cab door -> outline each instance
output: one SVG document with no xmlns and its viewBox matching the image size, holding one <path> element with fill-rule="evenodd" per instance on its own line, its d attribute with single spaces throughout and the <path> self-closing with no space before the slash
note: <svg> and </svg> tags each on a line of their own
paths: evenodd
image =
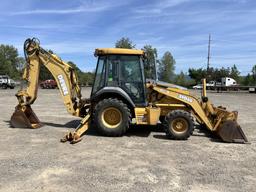
<svg viewBox="0 0 256 192">
<path fill-rule="evenodd" d="M 107 86 L 117 86 L 123 89 L 131 98 L 135 104 L 145 104 L 145 83 L 144 76 L 142 72 L 142 61 L 139 55 L 109 55 L 108 58 L 108 65 L 107 82 Z"/>
</svg>

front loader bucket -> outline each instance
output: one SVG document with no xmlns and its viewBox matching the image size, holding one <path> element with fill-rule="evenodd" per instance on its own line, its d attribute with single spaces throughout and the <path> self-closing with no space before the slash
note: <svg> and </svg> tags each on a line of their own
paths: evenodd
<svg viewBox="0 0 256 192">
<path fill-rule="evenodd" d="M 244 133 L 241 128 L 236 121 L 232 120 L 227 120 L 221 125 L 220 126 L 217 131 L 217 135 L 225 142 L 229 142 L 229 143 L 233 142 L 234 143 L 248 143 L 248 141 Z"/>
<path fill-rule="evenodd" d="M 10 123 L 12 127 L 19 128 L 38 128 L 43 126 L 35 114 L 30 106 L 22 106 L 18 105 L 17 107 L 16 105 L 15 111 L 12 116 L 11 119 Z"/>
</svg>

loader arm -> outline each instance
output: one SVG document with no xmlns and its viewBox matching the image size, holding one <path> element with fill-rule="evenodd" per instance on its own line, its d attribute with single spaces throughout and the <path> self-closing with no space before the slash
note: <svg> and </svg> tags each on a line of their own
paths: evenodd
<svg viewBox="0 0 256 192">
<path fill-rule="evenodd" d="M 243 143 L 247 143 L 248 140 L 241 128 L 237 122 L 237 118 L 238 114 L 235 110 L 231 112 L 226 110 L 226 108 L 220 106 L 215 108 L 209 100 L 206 95 L 206 81 L 207 80 L 203 79 L 203 85 L 202 96 L 201 101 L 192 95 L 187 92 L 183 92 L 179 90 L 175 90 L 169 89 L 160 85 L 149 83 L 147 85 L 148 88 L 166 96 L 167 98 L 176 100 L 176 104 L 179 103 L 179 106 L 184 107 L 188 110 L 193 113 L 193 115 L 196 119 L 199 124 L 203 125 L 212 132 L 216 133 L 223 141 L 228 142 Z M 159 107 L 168 107 L 175 106 L 172 104 L 168 104 L 168 100 L 167 103 L 155 102 L 154 104 Z"/>
<path fill-rule="evenodd" d="M 16 95 L 18 99 L 20 106 L 27 106 L 33 104 L 37 97 L 38 87 L 38 82 L 40 70 L 40 65 L 44 65 L 54 77 L 56 81 L 65 105 L 68 112 L 75 116 L 84 116 L 84 114 L 81 114 L 81 110 L 85 104 L 81 98 L 81 93 L 76 74 L 73 68 L 68 64 L 64 62 L 58 57 L 55 55 L 50 53 L 39 46 L 39 42 L 36 41 L 36 39 L 27 39 L 24 44 L 24 50 L 27 63 L 24 71 L 23 78 L 28 84 L 26 89 L 20 89 Z"/>
</svg>

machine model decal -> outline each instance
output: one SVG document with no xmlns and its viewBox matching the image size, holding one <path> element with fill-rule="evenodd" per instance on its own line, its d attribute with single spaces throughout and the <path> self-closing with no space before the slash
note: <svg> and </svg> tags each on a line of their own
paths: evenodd
<svg viewBox="0 0 256 192">
<path fill-rule="evenodd" d="M 185 101 L 192 103 L 193 101 L 194 100 L 184 95 L 179 94 L 178 97 L 179 98 Z"/>
<path fill-rule="evenodd" d="M 64 79 L 62 75 L 59 75 L 57 76 L 62 90 L 64 96 L 68 95 L 68 90 Z"/>
</svg>

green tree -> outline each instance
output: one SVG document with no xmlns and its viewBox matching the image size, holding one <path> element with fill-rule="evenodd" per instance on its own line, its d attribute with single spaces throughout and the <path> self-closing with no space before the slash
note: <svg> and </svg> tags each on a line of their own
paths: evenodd
<svg viewBox="0 0 256 192">
<path fill-rule="evenodd" d="M 115 43 L 115 47 L 117 48 L 121 48 L 134 49 L 136 45 L 134 44 L 133 43 L 129 38 L 122 37 L 122 38 Z"/>
<path fill-rule="evenodd" d="M 215 78 L 212 80 L 215 80 L 220 81 L 222 77 L 229 77 L 230 75 L 230 68 L 225 68 L 223 67 L 219 69 L 217 67 L 214 72 L 215 74 Z"/>
<path fill-rule="evenodd" d="M 248 72 L 247 76 L 244 77 L 242 81 L 242 84 L 246 86 L 251 85 L 252 85 L 253 79 L 252 74 L 251 76 Z"/>
<path fill-rule="evenodd" d="M 77 66 L 74 62 L 70 61 L 68 61 L 67 64 L 68 64 L 74 69 L 77 74 L 79 74 L 83 73 Z"/>
<path fill-rule="evenodd" d="M 175 62 L 176 64 L 175 60 L 172 55 L 168 50 L 167 52 L 165 52 L 162 58 L 159 63 L 159 80 L 167 82 L 171 82 L 172 78 L 173 79 L 175 67 Z"/>
<path fill-rule="evenodd" d="M 19 78 L 19 73 L 18 68 L 22 60 L 18 55 L 18 52 L 16 48 L 10 45 L 5 45 L 1 44 L 0 47 L 0 74 L 4 74 L 8 75 L 12 78 L 17 79 Z"/>
<path fill-rule="evenodd" d="M 82 85 L 89 86 L 93 84 L 94 78 L 94 73 L 90 72 L 84 72 L 82 77 L 83 78 L 79 79 Z"/>
<path fill-rule="evenodd" d="M 53 76 L 52 75 L 46 67 L 42 64 L 40 66 L 39 80 L 42 81 L 49 79 L 53 79 Z"/>
<path fill-rule="evenodd" d="M 240 81 L 240 73 L 235 64 L 231 67 L 230 73 L 230 77 L 236 80 L 236 81 Z"/>
<path fill-rule="evenodd" d="M 191 78 L 195 80 L 197 82 L 195 83 L 200 83 L 201 81 L 201 79 L 205 78 L 207 74 L 207 70 L 202 68 L 197 69 L 191 68 L 190 67 L 188 71 L 190 78 Z M 213 74 L 212 71 L 211 74 Z"/>
<path fill-rule="evenodd" d="M 22 72 L 22 71 L 25 66 L 26 62 L 24 58 L 23 57 L 19 57 L 17 61 L 17 69 L 21 74 Z"/>
<path fill-rule="evenodd" d="M 195 83 L 200 83 L 201 81 L 201 79 L 206 78 L 208 82 L 209 81 L 213 80 L 216 81 L 220 81 L 222 77 L 230 77 L 231 71 L 230 73 L 230 68 L 225 68 L 223 67 L 219 69 L 217 68 L 209 68 L 207 73 L 207 70 L 202 68 L 196 69 L 190 68 L 188 72 L 189 72 L 189 76 L 197 82 Z M 234 75 L 237 74 L 236 70 L 239 71 L 235 68 L 237 67 L 233 67 Z"/>
<path fill-rule="evenodd" d="M 244 77 L 242 81 L 242 84 L 248 86 L 248 85 L 255 86 L 256 84 L 256 66 L 255 64 L 252 68 L 251 73 L 252 74 L 248 73 L 247 76 Z"/>
<path fill-rule="evenodd" d="M 151 45 L 145 45 L 142 49 L 145 53 L 146 57 L 146 61 L 145 59 L 144 63 L 145 77 L 148 79 L 156 79 L 156 63 L 155 63 L 157 59 L 156 60 L 157 56 L 157 49 L 152 47 Z"/>
<path fill-rule="evenodd" d="M 175 79 L 174 83 L 175 81 L 175 84 L 183 86 L 186 86 L 186 80 L 185 75 L 183 71 L 181 71 L 180 74 L 176 75 Z"/>
<path fill-rule="evenodd" d="M 256 65 L 254 65 L 252 69 L 252 76 L 255 84 L 256 82 Z"/>
<path fill-rule="evenodd" d="M 83 80 L 84 74 L 77 66 L 76 64 L 71 61 L 68 61 L 67 64 L 69 64 L 74 70 L 76 74 L 80 84 L 81 84 L 85 83 L 80 80 Z"/>
<path fill-rule="evenodd" d="M 188 77 L 188 75 L 182 71 L 179 73 L 181 74 L 175 75 L 174 82 L 175 84 L 186 87 L 191 87 L 196 84 L 195 80 Z"/>
<path fill-rule="evenodd" d="M 39 80 L 42 81 L 49 79 L 54 79 L 53 75 L 51 74 L 49 70 L 44 66 L 46 65 L 41 64 L 40 67 Z M 49 53 L 51 54 L 55 54 L 52 50 L 48 50 Z"/>
<path fill-rule="evenodd" d="M 79 82 L 79 84 L 84 85 L 86 86 L 91 85 L 93 84 L 94 76 L 94 74 L 90 72 L 84 72 L 79 69 L 76 64 L 71 61 L 66 62 L 73 68 L 77 75 Z"/>
</svg>

